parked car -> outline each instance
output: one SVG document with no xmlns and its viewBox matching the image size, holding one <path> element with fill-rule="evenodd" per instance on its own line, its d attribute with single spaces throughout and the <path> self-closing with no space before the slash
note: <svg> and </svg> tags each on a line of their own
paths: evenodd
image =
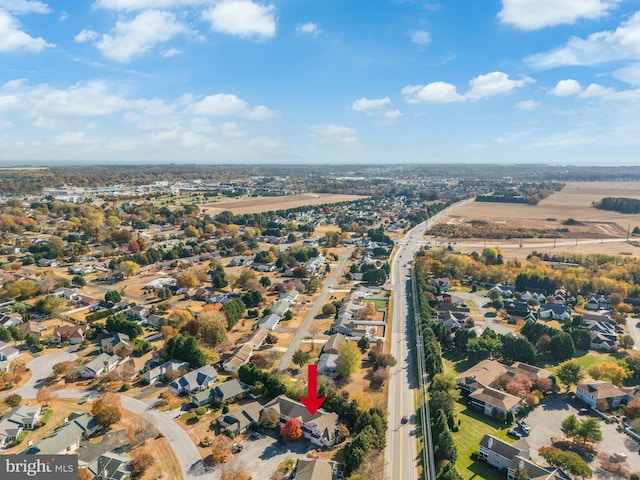
<svg viewBox="0 0 640 480">
<path fill-rule="evenodd" d="M 531 431 L 530 427 L 529 427 L 525 421 L 521 421 L 520 423 L 519 421 L 519 426 L 522 431 L 525 435 L 529 435 Z"/>
<path fill-rule="evenodd" d="M 588 409 L 586 408 L 580 408 L 578 412 L 580 416 L 581 415 L 587 415 L 588 413 Z"/>
<path fill-rule="evenodd" d="M 253 440 L 257 440 L 263 438 L 263 436 L 261 433 L 257 432 L 253 432 L 249 435 L 249 439 Z"/>
<path fill-rule="evenodd" d="M 232 449 L 232 453 L 235 454 L 236 454 L 242 451 L 243 450 L 243 446 L 240 444 L 236 444 L 238 443 L 234 444 L 233 443 Z"/>
<path fill-rule="evenodd" d="M 408 423 L 408 416 L 406 415 L 404 416 L 403 416 L 401 420 L 401 424 L 405 424 Z"/>
<path fill-rule="evenodd" d="M 513 428 L 507 432 L 507 435 L 513 438 L 519 439 L 522 438 L 522 435 L 517 429 Z"/>
</svg>

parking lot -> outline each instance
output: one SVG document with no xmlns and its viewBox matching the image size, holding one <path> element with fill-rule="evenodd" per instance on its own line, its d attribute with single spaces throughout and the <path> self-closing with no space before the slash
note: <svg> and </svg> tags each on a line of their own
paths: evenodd
<svg viewBox="0 0 640 480">
<path fill-rule="evenodd" d="M 524 437 L 531 447 L 530 451 L 532 458 L 542 461 L 538 451 L 540 447 L 551 445 L 551 437 L 562 437 L 561 422 L 571 414 L 575 414 L 580 419 L 585 418 L 579 415 L 579 409 L 584 406 L 579 401 L 569 400 L 566 395 L 549 397 L 543 400 L 528 416 L 525 420 L 531 429 L 531 435 Z M 640 444 L 627 435 L 616 430 L 616 424 L 610 424 L 600 421 L 603 437 L 598 447 L 599 451 L 608 455 L 614 453 L 623 453 L 627 455 L 627 461 L 628 469 L 632 472 L 640 472 L 640 456 L 638 452 L 640 448 Z M 594 478 L 611 479 L 611 474 L 604 472 L 598 472 L 599 460 L 596 458 L 591 461 L 590 466 L 594 472 Z"/>
<path fill-rule="evenodd" d="M 237 463 L 243 466 L 253 480 L 268 480 L 276 470 L 279 464 L 288 458 L 301 459 L 306 459 L 306 453 L 313 450 L 311 443 L 306 440 L 284 445 L 277 442 L 278 440 L 269 436 L 262 436 L 264 437 L 256 440 L 248 439 L 239 442 L 243 447 L 241 452 L 235 454 L 230 463 Z M 219 468 L 216 473 L 219 475 Z"/>
</svg>

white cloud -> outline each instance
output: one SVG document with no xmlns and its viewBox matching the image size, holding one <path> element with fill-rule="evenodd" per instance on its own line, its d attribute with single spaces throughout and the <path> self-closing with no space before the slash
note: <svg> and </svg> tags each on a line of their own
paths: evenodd
<svg viewBox="0 0 640 480">
<path fill-rule="evenodd" d="M 447 103 L 463 101 L 465 96 L 459 94 L 455 86 L 445 82 L 433 82 L 426 85 L 410 85 L 403 88 L 401 92 L 407 102 L 410 103 L 430 102 L 437 103 Z"/>
<path fill-rule="evenodd" d="M 98 37 L 98 33 L 92 30 L 88 29 L 83 29 L 74 37 L 74 41 L 78 43 L 82 43 L 96 39 Z"/>
<path fill-rule="evenodd" d="M 242 114 L 247 109 L 247 103 L 235 95 L 231 94 L 221 94 L 211 95 L 206 97 L 192 106 L 191 110 L 194 114 L 209 116 L 233 116 Z"/>
<path fill-rule="evenodd" d="M 534 55 L 525 59 L 526 63 L 536 68 L 545 69 L 568 65 L 577 66 L 585 66 L 605 63 L 620 60 L 640 58 L 640 12 L 636 12 L 626 21 L 613 31 L 609 30 L 594 33 L 585 38 L 573 37 L 563 46 L 548 52 Z"/>
<path fill-rule="evenodd" d="M 203 13 L 203 18 L 210 22 L 212 30 L 218 32 L 241 37 L 242 38 L 254 38 L 258 40 L 263 40 L 274 37 L 276 33 L 276 28 L 275 5 L 270 5 L 266 6 L 255 3 L 250 0 L 222 0 Z"/>
<path fill-rule="evenodd" d="M 301 33 L 309 34 L 315 37 L 316 36 L 323 31 L 320 29 L 318 24 L 313 22 L 308 22 L 306 23 L 297 25 L 296 30 Z"/>
<path fill-rule="evenodd" d="M 20 29 L 21 26 L 19 22 L 5 11 L 0 10 L 0 52 L 6 52 L 22 50 L 33 52 L 39 52 L 46 48 L 55 46 L 47 42 L 42 37 L 34 38 Z"/>
<path fill-rule="evenodd" d="M 0 0 L 0 9 L 6 11 L 17 14 L 37 13 L 42 14 L 49 13 L 51 10 L 47 4 L 38 0 Z"/>
<path fill-rule="evenodd" d="M 246 115 L 249 119 L 258 121 L 262 121 L 271 119 L 279 117 L 279 112 L 270 109 L 263 105 L 258 106 L 253 108 L 247 111 Z"/>
<path fill-rule="evenodd" d="M 560 80 L 556 85 L 550 92 L 552 94 L 558 96 L 565 96 L 574 95 L 580 92 L 582 88 L 579 82 L 573 79 L 568 79 L 564 80 Z"/>
<path fill-rule="evenodd" d="M 386 97 L 378 99 L 368 99 L 364 97 L 360 99 L 353 102 L 352 109 L 355 111 L 363 111 L 380 108 L 391 104 L 391 101 L 389 97 Z"/>
<path fill-rule="evenodd" d="M 525 100 L 517 103 L 516 103 L 515 107 L 521 110 L 528 111 L 534 110 L 540 107 L 540 103 L 536 101 L 532 100 Z"/>
<path fill-rule="evenodd" d="M 425 45 L 431 42 L 431 37 L 429 32 L 425 31 L 419 31 L 413 31 L 409 33 L 410 38 L 412 43 L 419 45 Z"/>
<path fill-rule="evenodd" d="M 532 83 L 533 79 L 526 77 L 520 80 L 516 80 L 510 79 L 508 75 L 502 72 L 497 71 L 484 75 L 480 75 L 469 82 L 470 88 L 466 95 L 469 99 L 479 99 L 507 93 L 517 88 L 521 88 L 528 83 Z"/>
<path fill-rule="evenodd" d="M 117 10 L 127 10 L 125 11 L 152 9 L 185 7 L 210 3 L 210 0 L 97 0 L 95 6 L 106 9 Z"/>
<path fill-rule="evenodd" d="M 596 98 L 608 101 L 636 101 L 640 100 L 640 89 L 636 90 L 629 90 L 617 91 L 616 89 L 609 87 L 605 87 L 598 84 L 591 84 L 580 93 L 580 97 L 587 98 Z"/>
<path fill-rule="evenodd" d="M 183 53 L 181 50 L 175 48 L 171 48 L 162 52 L 162 56 L 165 58 L 170 58 L 179 55 Z"/>
<path fill-rule="evenodd" d="M 400 110 L 396 109 L 392 110 L 386 111 L 381 115 L 386 119 L 389 120 L 394 120 L 402 116 L 402 114 Z"/>
<path fill-rule="evenodd" d="M 311 127 L 311 132 L 320 138 L 320 142 L 328 144 L 335 143 L 346 145 L 353 145 L 358 143 L 356 135 L 356 130 L 352 128 L 340 125 L 319 125 Z"/>
<path fill-rule="evenodd" d="M 410 85 L 403 88 L 401 92 L 408 103 L 432 102 L 433 103 L 448 103 L 480 99 L 508 93 L 513 90 L 534 82 L 534 80 L 526 76 L 519 80 L 512 79 L 505 73 L 496 71 L 484 75 L 480 75 L 474 78 L 469 81 L 469 90 L 464 94 L 459 93 L 455 85 L 444 82 L 433 82 L 426 85 Z"/>
<path fill-rule="evenodd" d="M 498 17 L 502 23 L 508 24 L 520 29 L 528 31 L 564 24 L 573 24 L 580 19 L 597 19 L 607 15 L 615 6 L 619 0 L 503 0 L 503 9 L 498 13 Z"/>
<path fill-rule="evenodd" d="M 120 62 L 128 62 L 137 56 L 149 51 L 157 44 L 166 42 L 179 34 L 188 32 L 187 27 L 177 20 L 174 13 L 155 10 L 148 10 L 140 13 L 132 21 L 118 21 L 111 34 L 105 34 L 96 45 L 105 57 Z"/>
<path fill-rule="evenodd" d="M 619 69 L 613 72 L 613 76 L 617 79 L 634 86 L 640 86 L 640 63 L 633 63 Z"/>
</svg>

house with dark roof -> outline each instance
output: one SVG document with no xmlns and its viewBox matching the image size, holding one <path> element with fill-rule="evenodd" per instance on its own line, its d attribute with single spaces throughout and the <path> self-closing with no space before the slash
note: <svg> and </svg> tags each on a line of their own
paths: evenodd
<svg viewBox="0 0 640 480">
<path fill-rule="evenodd" d="M 571 317 L 571 313 L 568 307 L 564 305 L 558 304 L 554 304 L 550 303 L 541 305 L 539 311 L 539 317 L 542 319 L 548 319 L 559 320 L 563 321 Z"/>
<path fill-rule="evenodd" d="M 210 365 L 205 365 L 180 377 L 169 384 L 169 388 L 174 395 L 187 394 L 204 390 L 212 385 L 218 379 L 218 374 L 215 368 Z"/>
<path fill-rule="evenodd" d="M 339 333 L 335 333 L 330 336 L 327 341 L 324 345 L 322 352 L 325 354 L 332 354 L 336 355 L 339 354 L 339 349 L 341 345 L 346 339 L 345 335 Z"/>
<path fill-rule="evenodd" d="M 59 427 L 50 435 L 28 449 L 23 453 L 27 455 L 32 455 L 36 454 L 47 455 L 67 454 L 73 452 L 79 448 L 81 440 L 90 436 L 100 428 L 94 417 L 88 414 L 72 413 L 65 421 L 63 425 Z"/>
<path fill-rule="evenodd" d="M 141 375 L 141 378 L 151 385 L 158 381 L 165 380 L 168 376 L 175 375 L 179 372 L 187 372 L 190 363 L 171 359 L 160 365 L 149 370 Z"/>
<path fill-rule="evenodd" d="M 330 413 L 319 410 L 312 416 L 302 403 L 290 399 L 284 395 L 280 395 L 264 406 L 264 411 L 271 410 L 276 412 L 279 416 L 281 427 L 289 418 L 294 418 L 300 422 L 302 429 L 304 438 L 308 439 L 315 445 L 322 447 L 328 447 L 333 445 L 340 440 L 337 428 L 338 422 L 338 416 L 334 413 Z"/>
<path fill-rule="evenodd" d="M 10 346 L 4 341 L 0 341 L 0 361 L 10 361 L 20 356 L 20 351 Z"/>
<path fill-rule="evenodd" d="M 86 333 L 86 327 L 79 325 L 62 325 L 54 328 L 53 335 L 53 343 L 60 343 L 64 341 L 69 341 L 70 344 L 73 345 L 81 343 L 85 339 Z"/>
<path fill-rule="evenodd" d="M 112 355 L 105 353 L 100 353 L 96 357 L 84 364 L 80 375 L 84 378 L 96 378 L 116 368 L 121 359 L 116 355 Z"/>
<path fill-rule="evenodd" d="M 257 425 L 259 422 L 261 413 L 263 410 L 263 406 L 257 402 L 251 402 L 231 412 L 224 414 L 217 418 L 217 423 L 226 430 L 227 433 L 232 434 L 239 434 L 244 432 L 253 424 Z"/>
<path fill-rule="evenodd" d="M 97 460 L 88 466 L 88 470 L 94 474 L 94 480 L 127 480 L 131 478 L 131 460 L 128 454 L 120 454 L 112 452 L 108 452 L 99 456 Z"/>
<path fill-rule="evenodd" d="M 214 402 L 229 403 L 234 402 L 243 398 L 244 394 L 249 388 L 247 385 L 241 383 L 235 379 L 230 379 L 209 390 L 199 392 L 192 397 L 192 403 L 197 406 L 205 405 Z"/>
</svg>

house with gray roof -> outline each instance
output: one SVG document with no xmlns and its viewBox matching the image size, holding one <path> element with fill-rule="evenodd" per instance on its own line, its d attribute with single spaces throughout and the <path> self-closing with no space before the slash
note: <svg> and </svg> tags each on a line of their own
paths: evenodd
<svg viewBox="0 0 640 480">
<path fill-rule="evenodd" d="M 10 346 L 6 343 L 0 340 L 0 361 L 10 361 L 15 359 L 20 355 L 20 351 L 15 348 Z"/>
<path fill-rule="evenodd" d="M 141 378 L 147 382 L 150 385 L 167 378 L 167 375 L 171 375 L 182 371 L 187 372 L 190 363 L 171 359 L 158 366 L 151 369 L 141 375 Z"/>
<path fill-rule="evenodd" d="M 187 373 L 170 383 L 169 388 L 174 395 L 187 394 L 204 390 L 213 384 L 218 379 L 218 374 L 215 368 L 210 365 L 205 365 L 205 366 Z"/>
<path fill-rule="evenodd" d="M 258 424 L 263 407 L 260 403 L 254 401 L 245 405 L 238 409 L 218 417 L 217 422 L 223 428 L 230 434 L 239 434 L 244 432 L 253 424 Z"/>
<path fill-rule="evenodd" d="M 93 416 L 86 414 L 72 413 L 65 421 L 63 425 L 59 427 L 50 435 L 28 449 L 23 453 L 29 455 L 39 454 L 48 455 L 67 454 L 73 452 L 79 448 L 81 440 L 88 437 L 94 433 L 99 429 L 99 425 Z"/>
<path fill-rule="evenodd" d="M 109 452 L 99 456 L 97 460 L 88 466 L 88 470 L 93 473 L 96 480 L 127 480 L 131 478 L 131 460 L 128 454 L 120 454 L 112 452 Z"/>
<path fill-rule="evenodd" d="M 112 355 L 105 353 L 101 353 L 95 357 L 95 358 L 84 364 L 80 375 L 84 378 L 94 378 L 99 377 L 115 368 L 120 363 L 120 358 L 116 355 Z"/>
<path fill-rule="evenodd" d="M 315 458 L 317 459 L 308 460 L 298 459 L 296 466 L 291 478 L 297 480 L 329 480 L 334 478 L 334 466 L 335 464 L 323 459 Z"/>
<path fill-rule="evenodd" d="M 268 330 L 272 330 L 276 328 L 280 321 L 282 317 L 274 313 L 265 316 L 259 320 L 258 325 L 260 327 Z"/>
<path fill-rule="evenodd" d="M 305 406 L 301 403 L 288 398 L 284 395 L 280 395 L 264 406 L 264 411 L 271 410 L 275 411 L 279 416 L 281 426 L 285 424 L 288 419 L 294 418 L 300 422 L 302 429 L 304 438 L 308 439 L 315 445 L 322 447 L 328 447 L 333 445 L 340 440 L 337 429 L 338 421 L 338 416 L 334 413 L 330 413 L 319 410 L 312 416 Z"/>
</svg>

